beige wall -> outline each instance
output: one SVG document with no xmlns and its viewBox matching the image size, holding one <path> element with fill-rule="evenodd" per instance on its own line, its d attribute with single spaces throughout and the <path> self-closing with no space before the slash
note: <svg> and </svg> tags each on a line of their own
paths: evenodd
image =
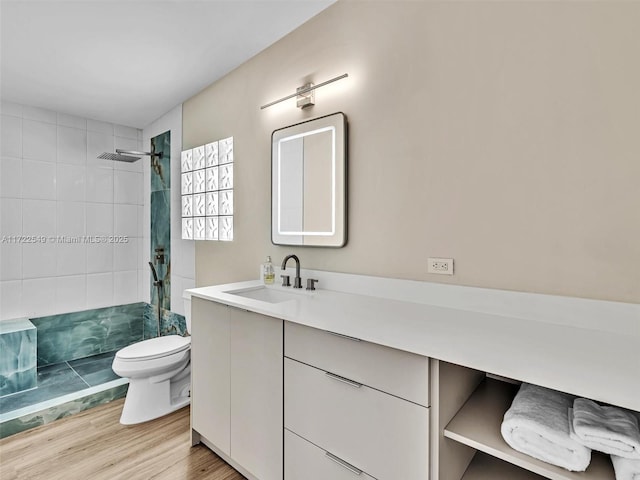
<svg viewBox="0 0 640 480">
<path fill-rule="evenodd" d="M 235 153 L 235 241 L 196 243 L 196 284 L 203 285 L 258 277 L 258 266 L 269 253 L 277 264 L 287 253 L 296 253 L 307 268 L 515 290 L 635 302 L 640 300 L 640 28 L 640 2 L 339 2 L 183 105 L 184 149 L 233 134 Z M 270 242 L 270 134 L 274 129 L 337 111 L 345 112 L 349 120 L 349 243 L 342 250 L 273 246 Z M 258 106 L 290 93 L 307 80 L 319 82 L 345 72 L 349 78 L 316 91 L 316 106 L 306 112 L 295 108 L 293 101 L 261 111 Z M 453 277 L 426 274 L 428 256 L 454 257 L 456 270 Z"/>
</svg>

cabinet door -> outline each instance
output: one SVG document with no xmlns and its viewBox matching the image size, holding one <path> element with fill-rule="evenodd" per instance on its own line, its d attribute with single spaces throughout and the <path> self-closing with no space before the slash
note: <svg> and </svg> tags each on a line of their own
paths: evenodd
<svg viewBox="0 0 640 480">
<path fill-rule="evenodd" d="M 283 321 L 238 309 L 231 308 L 231 446 L 232 458 L 260 480 L 282 480 L 283 476 Z"/>
<path fill-rule="evenodd" d="M 192 428 L 227 455 L 230 451 L 230 307 L 213 302 L 194 297 L 192 297 L 191 362 L 192 367 L 191 410 Z"/>
</svg>

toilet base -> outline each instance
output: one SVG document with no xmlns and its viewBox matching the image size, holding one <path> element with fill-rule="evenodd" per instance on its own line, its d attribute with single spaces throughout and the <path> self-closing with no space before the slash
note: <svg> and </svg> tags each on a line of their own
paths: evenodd
<svg viewBox="0 0 640 480">
<path fill-rule="evenodd" d="M 130 378 L 128 390 L 120 420 L 122 425 L 132 425 L 155 419 L 163 416 L 190 404 L 190 362 L 181 372 L 170 378 L 153 377 L 149 378 Z"/>
</svg>

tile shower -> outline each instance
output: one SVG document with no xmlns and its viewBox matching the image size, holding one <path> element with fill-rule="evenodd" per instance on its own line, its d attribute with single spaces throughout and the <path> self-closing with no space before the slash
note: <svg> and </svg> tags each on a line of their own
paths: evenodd
<svg viewBox="0 0 640 480">
<path fill-rule="evenodd" d="M 123 246 L 102 247 L 100 252 L 90 251 L 90 245 L 42 245 L 54 259 L 52 265 L 31 266 L 32 248 L 2 244 L 0 335 L 0 438 L 58 419 L 126 395 L 127 383 L 110 370 L 116 350 L 134 342 L 157 335 L 157 295 L 150 294 L 151 303 L 139 302 L 141 278 L 149 273 L 146 261 L 154 257 L 142 246 L 142 161 L 130 165 L 108 164 L 94 158 L 99 150 L 112 151 L 116 148 L 141 149 L 141 131 L 28 107 L 3 104 L 1 192 L 2 216 L 1 234 L 27 234 L 23 227 L 26 222 L 17 217 L 28 214 L 26 207 L 42 207 L 52 220 L 42 225 L 56 235 L 116 234 L 129 236 L 130 244 Z M 170 139 L 170 131 L 151 139 L 151 149 L 164 152 L 162 163 L 151 167 L 151 253 L 158 244 L 165 248 L 166 261 L 161 274 L 166 283 L 162 297 L 161 334 L 186 332 L 184 318 L 170 311 Z M 29 172 L 36 172 L 36 184 L 53 187 L 35 189 L 27 184 Z M 34 286 L 44 299 L 27 299 L 27 294 Z M 11 257 L 20 261 L 5 262 Z"/>
</svg>

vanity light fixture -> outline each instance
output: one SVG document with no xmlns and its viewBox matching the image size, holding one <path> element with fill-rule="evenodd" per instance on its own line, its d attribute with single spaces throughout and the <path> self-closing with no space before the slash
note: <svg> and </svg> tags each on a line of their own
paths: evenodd
<svg viewBox="0 0 640 480">
<path fill-rule="evenodd" d="M 297 107 L 304 108 L 312 106 L 315 104 L 314 91 L 319 88 L 326 85 L 342 79 L 348 77 L 348 73 L 345 73 L 316 85 L 309 83 L 297 88 L 295 93 L 286 96 L 274 101 L 261 106 L 260 109 L 264 109 L 291 98 L 296 97 L 297 99 Z"/>
</svg>

